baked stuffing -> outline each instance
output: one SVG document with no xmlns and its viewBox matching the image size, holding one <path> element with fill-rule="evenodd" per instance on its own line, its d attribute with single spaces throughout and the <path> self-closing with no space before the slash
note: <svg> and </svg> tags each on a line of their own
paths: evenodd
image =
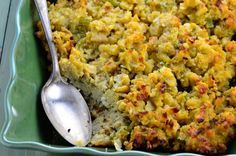
<svg viewBox="0 0 236 156">
<path fill-rule="evenodd" d="M 49 16 L 53 33 L 53 39 L 57 48 L 61 72 L 64 78 L 83 91 L 93 117 L 93 135 L 89 146 L 114 147 L 118 150 L 127 149 L 154 150 L 163 149 L 169 151 L 183 151 L 210 154 L 226 152 L 228 143 L 235 136 L 236 113 L 235 109 L 236 103 L 236 88 L 235 84 L 236 70 L 236 42 L 232 38 L 236 29 L 236 0 L 57 0 L 56 4 L 49 2 Z M 44 41 L 42 28 L 39 21 L 37 36 Z"/>
</svg>

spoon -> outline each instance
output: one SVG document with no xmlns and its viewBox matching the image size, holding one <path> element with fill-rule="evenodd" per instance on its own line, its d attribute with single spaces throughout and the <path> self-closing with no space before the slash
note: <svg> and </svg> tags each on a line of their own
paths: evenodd
<svg viewBox="0 0 236 156">
<path fill-rule="evenodd" d="M 50 121 L 54 127 L 60 134 L 62 137 L 72 144 L 78 146 L 86 146 L 90 140 L 92 131 L 92 127 L 91 116 L 87 105 L 84 99 L 79 91 L 74 87 L 63 80 L 61 76 L 58 61 L 56 50 L 55 46 L 52 39 L 52 32 L 50 26 L 50 22 L 48 17 L 48 13 L 47 4 L 46 0 L 34 0 L 40 17 L 49 47 L 52 59 L 53 70 L 49 79 L 46 83 L 42 89 L 41 94 L 41 98 L 44 109 Z"/>
</svg>

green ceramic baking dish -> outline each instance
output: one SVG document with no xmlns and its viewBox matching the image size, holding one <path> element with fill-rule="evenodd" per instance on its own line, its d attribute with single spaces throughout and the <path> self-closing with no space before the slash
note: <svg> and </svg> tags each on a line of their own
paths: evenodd
<svg viewBox="0 0 236 156">
<path fill-rule="evenodd" d="M 40 91 L 42 86 L 48 78 L 49 74 L 47 72 L 47 66 L 44 58 L 34 34 L 34 24 L 37 19 L 37 14 L 32 0 L 11 0 L 11 3 L 5 40 L 3 48 L 3 52 L 0 69 L 0 102 L 1 106 L 4 106 L 5 118 L 5 122 L 1 134 L 1 141 L 6 147 L 21 148 L 30 148 L 49 152 L 62 153 L 81 153 L 91 155 L 165 155 L 169 153 L 154 152 L 152 153 L 136 151 L 129 151 L 117 152 L 113 149 L 105 148 L 79 147 L 73 147 L 63 141 L 63 140 L 52 127 L 42 109 L 40 97 Z M 230 154 L 236 153 L 236 145 L 233 141 L 228 152 Z M 195 155 L 197 154 L 183 153 L 175 153 L 171 155 Z"/>
</svg>

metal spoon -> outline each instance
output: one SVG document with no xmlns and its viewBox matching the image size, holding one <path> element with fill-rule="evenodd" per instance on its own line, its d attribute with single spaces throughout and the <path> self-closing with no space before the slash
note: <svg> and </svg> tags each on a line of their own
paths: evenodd
<svg viewBox="0 0 236 156">
<path fill-rule="evenodd" d="M 50 26 L 50 22 L 48 17 L 48 13 L 47 4 L 46 0 L 34 0 L 42 22 L 43 27 L 49 47 L 52 59 L 53 70 L 49 79 L 43 88 L 41 94 L 42 103 L 45 111 L 48 117 L 52 124 L 59 133 L 69 142 L 74 145 L 83 146 L 87 145 L 90 140 L 91 136 L 92 129 L 91 116 L 87 105 L 84 99 L 79 91 L 74 87 L 63 80 L 60 74 L 60 70 L 59 68 L 57 55 L 55 46 L 52 40 L 52 32 Z"/>
</svg>

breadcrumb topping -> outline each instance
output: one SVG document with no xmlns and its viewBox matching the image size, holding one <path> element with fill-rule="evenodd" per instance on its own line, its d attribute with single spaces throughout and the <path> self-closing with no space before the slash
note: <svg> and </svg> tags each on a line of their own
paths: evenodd
<svg viewBox="0 0 236 156">
<path fill-rule="evenodd" d="M 236 88 L 235 84 L 236 70 L 236 42 L 232 39 L 236 29 L 236 0 L 59 0 L 55 3 L 49 3 L 49 15 L 53 32 L 53 38 L 57 48 L 61 72 L 64 77 L 77 87 L 81 88 L 86 98 L 93 116 L 93 136 L 89 146 L 102 146 L 106 147 L 113 146 L 118 150 L 125 149 L 155 150 L 162 149 L 169 151 L 177 151 L 181 150 L 205 154 L 224 153 L 227 149 L 227 143 L 235 136 L 236 113 L 235 109 L 236 103 Z M 43 40 L 42 28 L 39 22 L 38 37 Z"/>
</svg>

